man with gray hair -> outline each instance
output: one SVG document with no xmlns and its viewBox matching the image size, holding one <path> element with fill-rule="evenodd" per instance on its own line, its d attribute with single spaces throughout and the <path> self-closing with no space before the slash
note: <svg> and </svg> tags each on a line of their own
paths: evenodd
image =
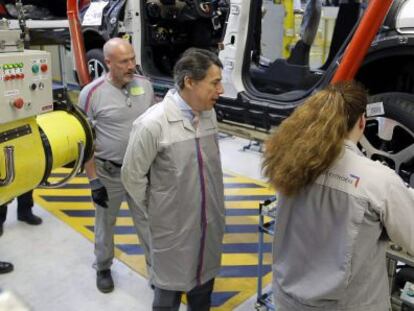
<svg viewBox="0 0 414 311">
<path fill-rule="evenodd" d="M 94 158 L 85 164 L 86 173 L 89 179 L 92 192 L 92 199 L 96 208 L 95 215 L 95 254 L 96 258 L 94 266 L 97 271 L 97 288 L 104 293 L 112 292 L 114 285 L 110 269 L 114 255 L 114 228 L 116 220 L 122 201 L 126 198 L 144 253 L 148 250 L 145 244 L 146 224 L 139 222 L 142 218 L 135 218 L 140 211 L 135 205 L 133 200 L 127 195 L 120 178 L 120 172 L 122 163 L 133 121 L 139 116 L 153 103 L 154 95 L 151 83 L 144 77 L 136 75 L 136 63 L 135 54 L 130 43 L 120 38 L 113 38 L 106 42 L 103 50 L 108 73 L 87 85 L 81 92 L 79 98 L 79 104 L 93 124 L 96 135 Z"/>
<path fill-rule="evenodd" d="M 149 109 L 134 122 L 122 169 L 122 180 L 128 192 L 142 211 L 141 215 L 148 214 L 150 252 L 149 261 L 149 270 L 150 282 L 154 288 L 153 310 L 179 310 L 182 292 L 187 294 L 189 310 L 205 311 L 210 308 L 214 279 L 219 272 L 225 221 L 223 176 L 217 138 L 218 130 L 216 117 L 213 108 L 223 90 L 221 79 L 222 64 L 216 54 L 206 50 L 193 48 L 186 51 L 174 66 L 175 89 L 169 91 L 162 102 Z"/>
</svg>

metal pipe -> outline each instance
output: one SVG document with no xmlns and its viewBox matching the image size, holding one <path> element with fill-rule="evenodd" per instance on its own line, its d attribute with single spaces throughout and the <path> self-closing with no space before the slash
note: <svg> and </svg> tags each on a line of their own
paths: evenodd
<svg viewBox="0 0 414 311">
<path fill-rule="evenodd" d="M 83 87 L 91 81 L 87 64 L 84 42 L 84 40 L 79 20 L 79 13 L 77 0 L 67 0 L 67 15 L 69 23 L 69 27 L 72 45 L 73 53 L 75 61 L 75 65 L 79 80 L 80 87 Z"/>
<path fill-rule="evenodd" d="M 78 142 L 78 156 L 71 172 L 61 180 L 59 182 L 55 183 L 51 183 L 46 180 L 46 181 L 39 186 L 39 188 L 44 189 L 52 189 L 62 187 L 70 181 L 73 177 L 79 173 L 83 162 L 85 152 L 85 146 L 82 141 Z"/>
<path fill-rule="evenodd" d="M 4 146 L 5 164 L 5 168 L 6 170 L 4 179 L 0 179 L 0 186 L 6 186 L 10 184 L 14 181 L 15 177 L 15 173 L 14 154 L 14 147 L 12 146 L 6 146 L 5 148 Z"/>
</svg>

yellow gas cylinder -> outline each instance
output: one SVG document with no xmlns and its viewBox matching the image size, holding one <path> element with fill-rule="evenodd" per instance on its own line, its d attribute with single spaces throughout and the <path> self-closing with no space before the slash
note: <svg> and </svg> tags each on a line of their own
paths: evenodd
<svg viewBox="0 0 414 311">
<path fill-rule="evenodd" d="M 88 121 L 77 108 L 73 106 L 73 110 L 58 110 L 37 116 L 0 125 L 0 150 L 4 150 L 0 154 L 0 204 L 6 203 L 15 197 L 39 186 L 54 187 L 59 185 L 50 185 L 47 180 L 54 169 L 75 163 L 79 163 L 79 167 L 86 161 L 90 159 L 93 151 L 93 131 Z M 13 177 L 7 184 L 8 174 L 11 170 Z M 7 151 L 13 150 L 11 158 L 6 156 Z M 72 173 L 77 173 L 74 169 Z"/>
<path fill-rule="evenodd" d="M 78 142 L 82 142 L 86 146 L 86 139 L 85 130 L 77 118 L 73 115 L 65 111 L 55 111 L 47 114 L 37 116 L 37 122 L 39 126 L 44 133 L 50 146 L 46 152 L 48 153 L 48 157 L 52 159 L 51 166 L 52 170 L 63 166 L 75 161 L 78 156 Z"/>
<path fill-rule="evenodd" d="M 6 168 L 10 159 L 7 159 L 5 150 L 8 148 L 13 150 L 12 156 L 13 166 L 13 173 L 14 177 L 12 182 L 6 185 L 0 186 L 0 204 L 4 204 L 15 197 L 36 187 L 41 182 L 44 177 L 46 161 L 43 144 L 35 116 L 24 119 L 18 120 L 10 123 L 0 124 L 0 184 L 6 179 Z"/>
</svg>

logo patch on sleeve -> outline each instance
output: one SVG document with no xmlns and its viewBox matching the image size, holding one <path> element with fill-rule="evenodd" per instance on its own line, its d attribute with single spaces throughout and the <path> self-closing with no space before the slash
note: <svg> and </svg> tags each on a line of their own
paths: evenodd
<svg viewBox="0 0 414 311">
<path fill-rule="evenodd" d="M 131 87 L 130 92 L 131 95 L 134 96 L 138 96 L 144 94 L 145 92 L 144 88 L 137 86 L 133 86 L 135 87 Z"/>
</svg>

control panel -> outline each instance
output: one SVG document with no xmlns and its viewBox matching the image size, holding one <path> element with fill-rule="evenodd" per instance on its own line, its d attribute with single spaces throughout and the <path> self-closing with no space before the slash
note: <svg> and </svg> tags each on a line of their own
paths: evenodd
<svg viewBox="0 0 414 311">
<path fill-rule="evenodd" d="M 13 121 L 48 112 L 53 110 L 52 80 L 51 61 L 50 53 L 45 51 L 29 50 L 25 50 L 21 52 L 12 52 L 0 53 L 0 124 L 2 124 Z"/>
</svg>

